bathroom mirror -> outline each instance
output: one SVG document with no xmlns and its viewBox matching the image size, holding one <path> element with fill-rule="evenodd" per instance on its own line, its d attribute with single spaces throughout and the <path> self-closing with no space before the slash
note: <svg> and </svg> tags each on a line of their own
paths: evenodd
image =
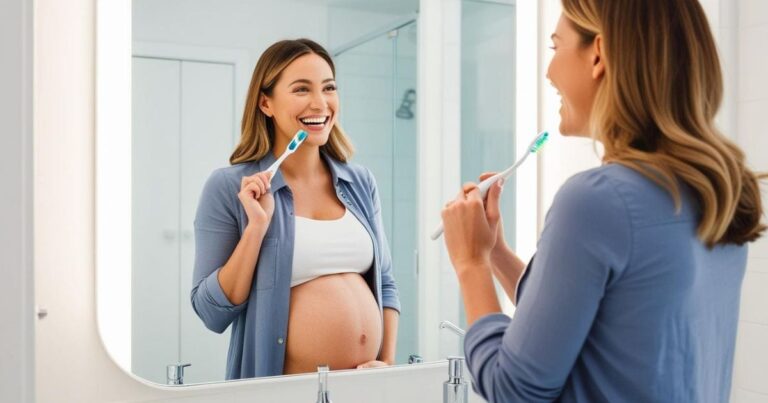
<svg viewBox="0 0 768 403">
<path fill-rule="evenodd" d="M 232 325 L 220 335 L 206 328 L 189 303 L 195 247 L 193 221 L 203 184 L 214 169 L 230 165 L 228 159 L 238 141 L 245 96 L 256 61 L 266 47 L 279 39 L 308 37 L 324 45 L 332 54 L 336 64 L 341 108 L 340 121 L 357 149 L 352 160 L 371 169 L 378 181 L 385 227 L 391 246 L 394 273 L 404 308 L 400 317 L 396 363 L 406 363 L 410 354 L 417 354 L 415 246 L 415 176 L 408 174 L 416 169 L 416 114 L 414 102 L 416 81 L 416 1 L 286 1 L 167 1 L 134 0 L 132 4 L 132 266 L 131 371 L 140 377 L 161 383 L 166 381 L 166 364 L 193 364 L 184 370 L 184 383 L 223 380 Z"/>
<path fill-rule="evenodd" d="M 419 0 L 288 0 L 280 2 L 265 0 L 163 0 L 122 0 L 99 12 L 98 32 L 115 32 L 119 40 L 131 44 L 130 61 L 122 76 L 131 78 L 129 83 L 108 79 L 121 71 L 99 68 L 98 99 L 108 99 L 120 84 L 131 96 L 112 103 L 130 111 L 130 115 L 102 113 L 96 126 L 99 134 L 97 208 L 99 327 L 110 354 L 125 369 L 138 377 L 160 384 L 174 383 L 174 377 L 186 384 L 224 381 L 231 328 L 219 334 L 207 329 L 190 305 L 195 244 L 193 221 L 204 182 L 214 169 L 229 165 L 228 158 L 237 143 L 245 98 L 254 65 L 264 49 L 280 39 L 306 37 L 317 41 L 333 54 L 341 108 L 339 120 L 357 150 L 352 161 L 370 168 L 377 180 L 384 224 L 392 255 L 392 265 L 401 303 L 395 361 L 397 365 L 421 361 L 423 347 L 432 343 L 449 345 L 439 351 L 460 353 L 460 339 L 437 332 L 438 319 L 450 319 L 463 327 L 461 304 L 450 267 L 441 267 L 440 313 L 420 305 L 419 250 L 419 178 L 417 69 Z M 473 116 L 462 120 L 461 134 L 461 180 L 514 159 L 515 114 L 511 112 L 506 120 L 495 120 L 494 114 L 515 108 L 515 5 L 503 2 L 460 1 L 457 16 L 466 27 L 458 37 L 464 55 L 460 58 L 462 99 L 460 107 Z M 515 197 L 510 197 L 505 209 L 507 238 L 515 242 Z M 102 46 L 100 58 L 128 59 L 119 49 Z M 124 27 L 103 26 L 106 21 L 127 21 Z M 131 15 L 129 19 L 108 18 L 110 13 Z M 108 149 L 131 151 L 127 153 L 104 152 Z M 440 340 L 424 340 L 440 333 Z M 110 299 L 109 309 L 100 303 Z"/>
</svg>

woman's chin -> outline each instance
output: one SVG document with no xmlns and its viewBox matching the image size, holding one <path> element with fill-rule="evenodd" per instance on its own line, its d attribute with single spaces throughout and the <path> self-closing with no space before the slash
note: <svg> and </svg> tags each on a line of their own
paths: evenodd
<svg viewBox="0 0 768 403">
<path fill-rule="evenodd" d="M 561 123 L 559 127 L 559 132 L 562 136 L 571 137 L 590 137 L 585 129 L 575 129 L 568 125 Z"/>
<path fill-rule="evenodd" d="M 304 143 L 307 145 L 318 147 L 325 145 L 328 141 L 330 133 L 309 133 Z"/>
</svg>

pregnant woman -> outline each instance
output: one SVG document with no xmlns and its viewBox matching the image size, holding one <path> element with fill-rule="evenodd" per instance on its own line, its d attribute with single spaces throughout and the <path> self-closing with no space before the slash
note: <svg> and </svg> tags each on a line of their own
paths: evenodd
<svg viewBox="0 0 768 403">
<path fill-rule="evenodd" d="M 352 154 L 351 144 L 337 123 L 339 108 L 334 65 L 327 51 L 313 41 L 301 39 L 276 42 L 262 54 L 255 68 L 250 85 L 242 123 L 242 139 L 230 158 L 231 166 L 214 171 L 204 187 L 195 221 L 196 253 L 191 299 L 195 311 L 210 330 L 220 333 L 232 324 L 226 379 L 234 379 L 316 371 L 318 364 L 327 364 L 334 370 L 388 365 L 394 362 L 397 327 L 400 307 L 374 178 L 368 169 L 347 162 Z M 266 169 L 282 154 L 298 129 L 306 132 L 308 136 L 272 177 Z"/>
</svg>

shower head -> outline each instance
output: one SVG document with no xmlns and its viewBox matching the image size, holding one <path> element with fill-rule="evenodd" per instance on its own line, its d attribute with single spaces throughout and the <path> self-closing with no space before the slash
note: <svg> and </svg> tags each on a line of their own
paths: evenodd
<svg viewBox="0 0 768 403">
<path fill-rule="evenodd" d="M 403 119 L 411 119 L 415 116 L 412 110 L 412 105 L 415 101 L 416 93 L 414 89 L 408 89 L 405 93 L 402 101 L 400 106 L 396 112 L 396 117 Z"/>
</svg>

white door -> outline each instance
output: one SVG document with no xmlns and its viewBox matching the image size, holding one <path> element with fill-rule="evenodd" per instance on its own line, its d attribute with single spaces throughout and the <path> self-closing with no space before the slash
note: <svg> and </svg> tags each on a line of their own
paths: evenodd
<svg viewBox="0 0 768 403">
<path fill-rule="evenodd" d="M 192 62 L 182 62 L 182 70 L 181 161 L 180 213 L 182 238 L 180 258 L 181 262 L 181 318 L 180 351 L 181 361 L 193 365 L 185 371 L 185 383 L 203 382 L 224 380 L 226 359 L 229 342 L 229 329 L 223 334 L 217 334 L 206 328 L 194 312 L 190 302 L 194 253 L 193 222 L 199 198 L 205 181 L 214 169 L 229 165 L 228 159 L 234 148 L 232 137 L 234 126 L 234 73 L 232 65 Z"/>
<path fill-rule="evenodd" d="M 234 67 L 228 64 L 140 57 L 133 57 L 132 220 L 133 224 L 132 245 L 133 272 L 132 279 L 132 370 L 134 374 L 159 383 L 165 383 L 165 366 L 179 362 L 193 364 L 185 370 L 185 383 L 223 380 L 229 336 L 228 331 L 220 335 L 207 330 L 191 308 L 189 295 L 191 287 L 194 253 L 193 220 L 203 183 L 214 169 L 228 165 L 228 158 L 233 148 L 234 114 Z"/>
</svg>

